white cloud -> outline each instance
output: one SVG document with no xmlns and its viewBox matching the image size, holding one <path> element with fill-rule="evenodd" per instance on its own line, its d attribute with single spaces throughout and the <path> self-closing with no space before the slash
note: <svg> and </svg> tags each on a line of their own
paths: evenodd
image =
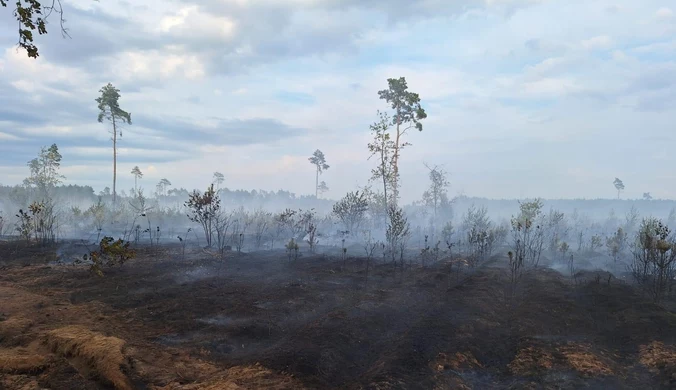
<svg viewBox="0 0 676 390">
<path fill-rule="evenodd" d="M 155 28 L 155 32 L 161 34 L 179 35 L 184 37 L 189 36 L 218 38 L 224 41 L 229 41 L 235 36 L 237 24 L 233 19 L 226 17 L 216 17 L 201 11 L 197 5 L 192 5 L 180 9 L 172 15 L 168 15 L 163 17 Z"/>
<path fill-rule="evenodd" d="M 544 76 L 549 74 L 560 70 L 565 69 L 566 65 L 568 61 L 566 57 L 556 57 L 554 58 L 548 58 L 534 65 L 530 65 L 526 66 L 526 72 L 532 74 L 536 76 Z"/>
<path fill-rule="evenodd" d="M 33 127 L 26 127 L 22 129 L 23 133 L 31 135 L 45 136 L 52 135 L 69 135 L 74 133 L 73 128 L 69 126 L 59 126 L 47 125 L 49 126 Z"/>
<path fill-rule="evenodd" d="M 662 7 L 655 14 L 658 19 L 663 20 L 670 20 L 674 17 L 674 13 L 671 9 L 666 7 Z"/>
<path fill-rule="evenodd" d="M 612 54 L 614 62 L 615 61 L 620 62 L 624 62 L 628 60 L 629 58 L 626 53 L 620 50 L 614 50 Z"/>
<path fill-rule="evenodd" d="M 204 66 L 197 56 L 185 53 L 180 50 L 174 48 L 172 49 L 145 51 L 129 51 L 120 54 L 111 69 L 116 76 L 117 80 L 133 82 L 140 80 L 150 80 L 154 79 L 165 80 L 178 76 L 191 80 L 195 80 L 203 78 L 205 74 Z"/>
<path fill-rule="evenodd" d="M 589 50 L 606 49 L 610 47 L 612 43 L 612 39 L 606 35 L 597 36 L 587 39 L 586 39 L 581 42 L 581 46 L 585 49 Z"/>
<path fill-rule="evenodd" d="M 539 80 L 531 82 L 527 82 L 522 85 L 523 86 L 525 95 L 535 97 L 557 97 L 568 94 L 581 91 L 583 89 L 574 80 L 562 78 L 544 78 Z"/>
<path fill-rule="evenodd" d="M 80 69 L 74 67 L 55 65 L 44 60 L 36 61 L 27 57 L 25 50 L 14 47 L 4 50 L 4 58 L 2 59 L 5 69 L 3 73 L 11 78 L 14 87 L 23 91 L 31 93 L 42 92 L 47 92 L 59 94 L 62 96 L 71 96 L 74 92 L 72 88 L 77 87 L 80 83 L 89 80 L 89 75 Z M 58 83 L 61 88 L 55 88 L 45 85 L 49 83 Z M 78 74 L 78 78 L 73 76 Z"/>
<path fill-rule="evenodd" d="M 632 50 L 634 53 L 647 54 L 667 54 L 676 53 L 676 40 L 672 40 L 667 42 L 661 42 L 651 43 L 637 47 Z"/>
<path fill-rule="evenodd" d="M 22 139 L 14 135 L 2 132 L 0 132 L 0 140 L 11 141 L 18 141 Z"/>
</svg>

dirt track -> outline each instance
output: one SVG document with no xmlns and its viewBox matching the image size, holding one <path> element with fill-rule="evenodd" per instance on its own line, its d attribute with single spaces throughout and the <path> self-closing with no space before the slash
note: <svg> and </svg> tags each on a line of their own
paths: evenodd
<svg viewBox="0 0 676 390">
<path fill-rule="evenodd" d="M 18 248 L 14 243 L 0 245 L 0 389 L 87 389 L 110 388 L 198 389 L 399 388 L 444 389 L 467 388 L 668 388 L 676 386 L 676 316 L 638 296 L 631 287 L 614 279 L 609 284 L 591 279 L 574 286 L 554 271 L 541 270 L 524 278 L 518 300 L 508 300 L 508 278 L 499 258 L 475 271 L 449 275 L 447 263 L 397 272 L 389 265 L 378 264 L 366 282 L 363 260 L 350 259 L 347 263 L 322 256 L 306 256 L 290 262 L 282 252 L 231 254 L 223 261 L 198 251 L 182 258 L 176 248 L 140 249 L 138 258 L 117 269 L 106 269 L 105 278 L 92 277 L 85 266 L 46 264 L 56 256 L 36 249 Z"/>
</svg>

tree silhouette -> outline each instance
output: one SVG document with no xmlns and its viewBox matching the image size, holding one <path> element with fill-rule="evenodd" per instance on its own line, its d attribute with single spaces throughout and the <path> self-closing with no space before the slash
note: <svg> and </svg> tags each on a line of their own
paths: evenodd
<svg viewBox="0 0 676 390">
<path fill-rule="evenodd" d="M 619 200 L 620 196 L 620 192 L 624 190 L 625 188 L 623 181 L 616 177 L 613 183 L 616 189 L 618 194 L 617 197 Z"/>
<path fill-rule="evenodd" d="M 121 109 L 119 105 L 120 91 L 110 83 L 100 89 L 101 96 L 96 99 L 99 109 L 98 122 L 102 123 L 104 119 L 111 122 L 112 126 L 113 158 L 113 204 L 116 200 L 116 176 L 117 154 L 117 136 L 122 137 L 122 133 L 118 128 L 121 123 L 131 124 L 130 113 Z"/>
<path fill-rule="evenodd" d="M 411 144 L 402 140 L 403 135 L 411 128 L 415 127 L 418 131 L 422 131 L 423 127 L 420 121 L 428 117 L 425 111 L 421 106 L 419 94 L 408 91 L 407 81 L 403 76 L 397 79 L 391 78 L 388 79 L 388 89 L 379 91 L 378 92 L 379 97 L 389 103 L 395 112 L 392 121 L 392 125 L 395 125 L 395 133 L 393 138 L 394 146 L 392 158 L 391 162 L 392 166 L 392 198 L 395 205 L 398 200 L 399 196 L 399 163 L 400 153 L 403 148 Z"/>
<path fill-rule="evenodd" d="M 164 178 L 160 180 L 160 181 L 158 184 L 161 189 L 161 193 L 164 195 L 166 195 L 167 189 L 168 187 L 172 185 L 172 184 L 168 179 Z"/>
<path fill-rule="evenodd" d="M 137 184 L 137 180 L 143 177 L 143 174 L 138 166 L 134 166 L 134 167 L 131 171 L 131 173 L 134 177 L 135 178 L 135 182 L 134 193 L 136 194 L 138 191 Z"/>
<path fill-rule="evenodd" d="M 319 184 L 317 189 L 318 193 L 323 194 L 328 191 L 329 191 L 329 188 L 325 181 L 321 181 Z"/>
<path fill-rule="evenodd" d="M 213 183 L 216 184 L 216 191 L 218 192 L 219 188 L 220 190 L 220 186 L 224 181 L 224 176 L 222 173 L 218 172 L 214 172 L 213 177 Z"/>
<path fill-rule="evenodd" d="M 313 154 L 308 160 L 314 165 L 316 166 L 316 174 L 315 193 L 315 197 L 317 197 L 320 190 L 319 175 L 325 170 L 329 169 L 331 167 L 327 163 L 323 152 L 317 149 Z"/>
</svg>

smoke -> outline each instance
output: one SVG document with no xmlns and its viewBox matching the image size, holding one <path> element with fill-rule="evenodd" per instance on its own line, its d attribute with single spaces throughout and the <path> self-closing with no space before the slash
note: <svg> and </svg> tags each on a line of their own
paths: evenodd
<svg viewBox="0 0 676 390">
<path fill-rule="evenodd" d="M 373 256 L 380 257 L 387 244 L 388 219 L 371 209 L 353 231 L 332 212 L 334 201 L 310 196 L 296 196 L 288 192 L 240 191 L 219 190 L 222 213 L 238 220 L 225 235 L 223 245 L 243 254 L 273 250 L 278 255 L 284 253 L 286 244 L 293 238 L 302 254 L 340 256 L 344 247 L 349 257 L 364 257 L 366 240 L 377 245 Z M 145 198 L 144 212 L 138 212 L 138 198 L 120 196 L 115 206 L 109 196 L 96 197 L 90 187 L 60 186 L 53 194 L 58 216 L 58 239 L 63 241 L 56 252 L 60 262 L 69 263 L 95 247 L 103 236 L 121 238 L 140 246 L 167 245 L 202 247 L 206 246 L 206 236 L 201 226 L 188 220 L 189 209 L 185 205 L 189 192 L 183 189 L 174 191 L 172 195 Z M 618 275 L 626 273 L 627 264 L 631 259 L 630 246 L 634 241 L 641 218 L 655 216 L 672 225 L 676 224 L 676 202 L 664 200 L 606 200 L 605 199 L 544 200 L 539 221 L 545 231 L 542 249 L 543 265 L 562 273 L 567 274 L 569 257 L 573 256 L 575 268 L 581 270 L 606 270 Z M 404 215 L 409 228 L 408 234 L 399 241 L 408 262 L 421 262 L 423 257 L 438 259 L 451 255 L 469 259 L 478 256 L 484 260 L 493 255 L 506 262 L 506 253 L 515 247 L 511 219 L 520 213 L 519 200 L 500 200 L 458 196 L 438 211 L 421 203 L 403 205 Z M 16 234 L 9 226 L 17 222 L 9 217 L 18 211 L 18 204 L 26 202 L 22 187 L 0 187 L 0 211 L 5 219 L 5 232 Z M 627 234 L 627 244 L 617 258 L 610 258 L 608 240 L 619 228 Z M 210 277 L 216 271 L 199 267 L 177 278 L 177 282 L 194 281 Z M 484 232 L 493 239 L 488 250 L 474 241 Z M 294 212 L 293 221 L 284 223 L 279 220 L 280 213 L 288 209 Z M 314 215 L 309 219 L 303 220 L 310 210 Z M 315 245 L 311 252 L 310 241 Z M 312 225 L 316 231 L 307 230 Z"/>
</svg>

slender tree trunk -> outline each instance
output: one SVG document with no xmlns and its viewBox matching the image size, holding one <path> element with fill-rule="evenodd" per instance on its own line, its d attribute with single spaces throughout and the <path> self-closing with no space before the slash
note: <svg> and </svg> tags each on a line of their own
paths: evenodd
<svg viewBox="0 0 676 390">
<path fill-rule="evenodd" d="M 134 193 L 137 194 L 137 180 L 138 178 L 135 174 L 135 186 L 134 191 L 135 189 Z"/>
<path fill-rule="evenodd" d="M 396 116 L 397 114 L 397 124 L 396 131 L 395 148 L 392 162 L 393 166 L 393 176 L 392 180 L 393 184 L 393 204 L 396 205 L 398 201 L 398 163 L 400 143 L 400 135 L 401 137 L 400 128 L 401 122 L 400 113 L 400 109 L 401 108 L 397 107 Z"/>
<path fill-rule="evenodd" d="M 111 115 L 112 119 L 113 129 L 113 204 L 117 203 L 116 202 L 116 132 L 117 134 L 116 127 L 115 116 Z"/>
<path fill-rule="evenodd" d="M 387 180 L 385 174 L 385 172 L 383 172 L 383 177 L 384 195 L 384 200 L 385 212 L 387 213 L 388 206 L 387 187 Z"/>
<path fill-rule="evenodd" d="M 318 183 L 319 171 L 319 167 L 317 164 L 316 175 L 316 179 L 315 192 L 315 196 L 317 199 L 318 195 Z"/>
<path fill-rule="evenodd" d="M 381 146 L 381 175 L 383 182 L 383 188 L 384 200 L 385 212 L 387 213 L 388 208 L 387 185 L 387 168 L 385 159 L 384 154 L 385 156 L 385 149 L 386 145 L 384 137 Z"/>
<path fill-rule="evenodd" d="M 435 193 L 434 198 L 434 208 L 433 225 L 433 229 L 432 233 L 433 241 L 437 240 L 436 239 L 435 234 L 436 236 L 437 228 L 437 218 L 438 198 L 438 194 Z"/>
</svg>

